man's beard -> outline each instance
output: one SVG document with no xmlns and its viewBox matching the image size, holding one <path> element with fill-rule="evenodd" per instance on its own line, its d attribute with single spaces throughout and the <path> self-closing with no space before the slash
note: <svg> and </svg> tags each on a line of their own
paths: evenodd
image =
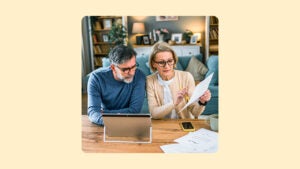
<svg viewBox="0 0 300 169">
<path fill-rule="evenodd" d="M 116 76 L 122 81 L 126 83 L 131 83 L 133 80 L 133 76 L 129 75 L 129 77 L 126 77 L 122 76 L 122 75 L 119 71 L 118 69 L 116 72 Z"/>
</svg>

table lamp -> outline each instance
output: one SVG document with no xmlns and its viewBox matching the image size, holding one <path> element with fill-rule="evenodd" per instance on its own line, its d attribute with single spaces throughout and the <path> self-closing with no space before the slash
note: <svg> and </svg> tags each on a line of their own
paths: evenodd
<svg viewBox="0 0 300 169">
<path fill-rule="evenodd" d="M 137 34 L 136 39 L 136 43 L 137 45 L 141 45 L 142 43 L 143 38 L 142 37 L 143 33 L 145 33 L 145 27 L 144 23 L 138 22 L 134 22 L 136 23 L 133 23 L 132 33 L 133 33 Z"/>
<path fill-rule="evenodd" d="M 195 33 L 193 34 L 197 36 L 197 42 L 200 42 L 201 38 L 201 33 Z"/>
</svg>

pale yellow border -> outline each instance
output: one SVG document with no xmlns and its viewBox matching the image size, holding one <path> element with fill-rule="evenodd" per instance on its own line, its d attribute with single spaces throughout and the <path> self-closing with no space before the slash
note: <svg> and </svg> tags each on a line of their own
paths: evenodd
<svg viewBox="0 0 300 169">
<path fill-rule="evenodd" d="M 298 40 L 299 36 L 298 1 L 264 1 L 254 0 L 246 2 L 242 1 L 192 1 L 172 2 L 155 0 L 146 2 L 138 1 L 100 1 L 46 1 L 13 1 L 1 2 L 1 64 L 1 117 L 0 123 L 1 142 L 0 146 L 1 161 L 0 168 L 130 168 L 174 168 L 178 169 L 197 168 L 299 168 L 298 156 L 299 148 L 299 110 L 298 106 L 299 84 L 298 76 L 299 68 Z M 81 18 L 86 15 L 93 15 L 112 14 L 118 15 L 193 15 L 197 16 L 210 15 L 218 15 L 220 22 L 220 149 L 217 154 L 177 154 L 173 155 L 159 154 L 86 154 L 81 151 L 81 89 L 81 23 Z"/>
</svg>

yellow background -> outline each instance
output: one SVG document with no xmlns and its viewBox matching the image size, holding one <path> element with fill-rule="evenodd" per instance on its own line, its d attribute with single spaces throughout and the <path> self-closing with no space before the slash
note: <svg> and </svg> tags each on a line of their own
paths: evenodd
<svg viewBox="0 0 300 169">
<path fill-rule="evenodd" d="M 178 3 L 156 0 L 147 2 L 137 1 L 91 1 L 87 0 L 83 2 L 54 0 L 50 2 L 44 2 L 35 0 L 23 1 L 16 1 L 0 2 L 0 14 L 1 29 L 0 33 L 1 51 L 1 84 L 0 153 L 1 159 L 0 168 L 98 168 L 102 167 L 115 168 L 160 168 L 164 167 L 181 169 L 194 168 L 270 168 L 299 168 L 299 110 L 298 106 L 299 86 L 299 30 L 299 6 L 296 0 L 287 0 L 282 2 L 253 0 L 248 2 L 230 0 L 224 1 L 183 1 Z M 83 153 L 81 147 L 81 17 L 88 15 L 111 15 L 193 15 L 197 16 L 214 15 L 219 16 L 220 26 L 220 77 L 220 118 L 219 151 L 213 154 L 117 154 Z"/>
</svg>

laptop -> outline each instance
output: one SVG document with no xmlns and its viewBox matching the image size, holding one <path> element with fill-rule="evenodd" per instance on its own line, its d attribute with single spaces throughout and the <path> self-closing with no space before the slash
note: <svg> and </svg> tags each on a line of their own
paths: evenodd
<svg viewBox="0 0 300 169">
<path fill-rule="evenodd" d="M 102 114 L 104 125 L 104 142 L 117 142 L 138 143 L 151 143 L 152 141 L 152 134 L 151 115 L 149 114 L 136 114 L 130 113 L 132 114 L 116 113 L 105 113 L 103 114 Z"/>
</svg>

